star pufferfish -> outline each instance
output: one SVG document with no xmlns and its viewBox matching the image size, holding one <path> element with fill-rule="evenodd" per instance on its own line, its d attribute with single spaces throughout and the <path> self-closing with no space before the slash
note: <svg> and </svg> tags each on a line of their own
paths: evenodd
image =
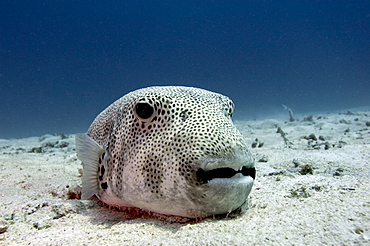
<svg viewBox="0 0 370 246">
<path fill-rule="evenodd" d="M 231 212 L 243 205 L 251 191 L 255 176 L 254 161 L 241 134 L 233 124 L 231 119 L 234 109 L 234 104 L 229 98 L 220 94 L 197 88 L 176 86 L 159 86 L 136 90 L 120 98 L 98 115 L 91 125 L 87 134 L 76 134 L 76 151 L 83 165 L 82 188 L 82 199 L 88 199 L 95 195 L 106 204 L 119 207 L 134 207 L 162 214 L 194 218 L 199 218 Z"/>
</svg>

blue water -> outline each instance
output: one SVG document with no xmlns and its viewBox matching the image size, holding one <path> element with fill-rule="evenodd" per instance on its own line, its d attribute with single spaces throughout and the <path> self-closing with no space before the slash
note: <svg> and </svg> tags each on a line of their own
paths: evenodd
<svg viewBox="0 0 370 246">
<path fill-rule="evenodd" d="M 236 105 L 235 119 L 253 119 L 284 111 L 281 104 L 285 104 L 297 113 L 335 110 L 370 105 L 370 1 L 351 0 L 345 1 L 245 1 L 111 1 L 1 0 L 0 8 L 0 138 L 12 138 L 38 136 L 48 133 L 67 133 L 85 132 L 96 115 L 112 102 L 132 90 L 153 85 L 182 85 L 199 87 L 224 94 L 232 98 Z"/>
</svg>

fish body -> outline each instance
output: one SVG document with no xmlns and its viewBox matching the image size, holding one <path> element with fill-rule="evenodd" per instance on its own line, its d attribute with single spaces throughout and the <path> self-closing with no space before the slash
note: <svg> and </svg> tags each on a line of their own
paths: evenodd
<svg viewBox="0 0 370 246">
<path fill-rule="evenodd" d="M 231 120 L 235 105 L 229 98 L 220 94 L 192 87 L 164 86 L 162 87 L 150 87 L 134 91 L 119 99 L 98 115 L 91 125 L 87 134 L 76 134 L 76 151 L 83 164 L 82 189 L 82 199 L 88 199 L 95 195 L 106 204 L 121 207 L 136 207 L 146 210 L 168 215 L 174 215 L 193 218 L 198 218 L 230 212 L 240 207 L 245 203 L 253 185 L 255 174 L 254 161 L 240 132 L 236 129 Z"/>
</svg>

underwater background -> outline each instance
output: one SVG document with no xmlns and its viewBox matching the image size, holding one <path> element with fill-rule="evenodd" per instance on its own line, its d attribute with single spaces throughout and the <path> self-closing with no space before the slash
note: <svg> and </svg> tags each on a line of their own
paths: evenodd
<svg viewBox="0 0 370 246">
<path fill-rule="evenodd" d="M 1 0 L 0 5 L 0 138 L 14 138 L 38 136 L 48 133 L 70 133 L 85 132 L 95 117 L 116 99 L 135 89 L 156 85 L 181 85 L 198 87 L 221 93 L 230 97 L 236 105 L 235 120 L 248 120 L 285 114 L 282 104 L 286 105 L 296 113 L 323 112 L 370 106 L 370 1 L 223 1 L 111 1 Z"/>
</svg>

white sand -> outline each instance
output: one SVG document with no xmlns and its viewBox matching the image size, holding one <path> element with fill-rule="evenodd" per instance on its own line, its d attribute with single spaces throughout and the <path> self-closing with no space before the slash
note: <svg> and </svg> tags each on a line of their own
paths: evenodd
<svg viewBox="0 0 370 246">
<path fill-rule="evenodd" d="M 370 244 L 370 125 L 370 110 L 349 114 L 345 112 L 313 116 L 313 121 L 303 121 L 303 117 L 295 122 L 286 122 L 279 120 L 236 122 L 237 126 L 251 144 L 256 137 L 264 146 L 250 149 L 256 159 L 257 177 L 250 198 L 248 210 L 236 218 L 218 219 L 211 218 L 195 223 L 172 223 L 155 218 L 128 212 L 119 212 L 100 206 L 94 201 L 83 201 L 72 198 L 78 193 L 81 179 L 79 170 L 81 166 L 74 152 L 74 135 L 64 139 L 59 136 L 49 135 L 38 138 L 0 140 L 0 232 L 0 245 L 304 245 L 319 245 L 323 244 L 336 245 Z M 303 139 L 313 133 L 326 139 L 316 141 Z M 287 138 L 287 146 L 276 129 L 279 125 Z M 304 166 L 308 172 L 312 166 L 313 174 L 300 174 Z M 37 152 L 42 145 L 41 153 L 30 153 L 30 149 Z M 325 142 L 329 148 L 325 150 Z"/>
</svg>

